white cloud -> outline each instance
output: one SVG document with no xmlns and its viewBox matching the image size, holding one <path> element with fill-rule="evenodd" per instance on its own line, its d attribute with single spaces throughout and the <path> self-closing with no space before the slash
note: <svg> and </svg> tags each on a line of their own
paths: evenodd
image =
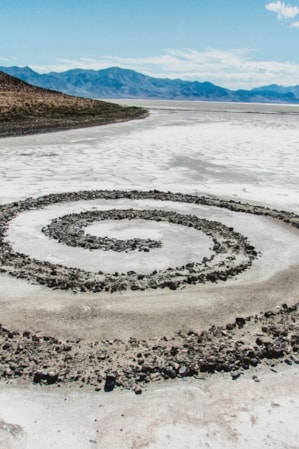
<svg viewBox="0 0 299 449">
<path fill-rule="evenodd" d="M 266 9 L 270 11 L 275 12 L 280 20 L 287 19 L 291 19 L 295 17 L 295 16 L 299 14 L 299 7 L 291 5 L 286 5 L 284 2 L 278 1 L 274 2 L 271 2 L 265 5 Z"/>
<path fill-rule="evenodd" d="M 299 28 L 299 21 L 295 21 L 297 22 L 292 23 L 290 26 L 294 28 Z"/>
<path fill-rule="evenodd" d="M 294 62 L 262 61 L 255 60 L 252 56 L 253 50 L 236 49 L 228 50 L 223 50 L 212 48 L 201 52 L 190 49 L 183 51 L 169 50 L 160 55 L 141 58 L 127 58 L 111 56 L 104 56 L 97 59 L 83 58 L 76 60 L 58 60 L 56 65 L 48 66 L 31 65 L 33 69 L 39 72 L 62 71 L 77 68 L 84 68 L 97 70 L 114 66 L 130 69 L 155 77 L 167 77 L 172 79 L 177 78 L 193 81 L 208 81 L 221 86 L 233 89 L 243 88 L 247 89 L 268 84 L 299 85 L 299 64 Z"/>
</svg>

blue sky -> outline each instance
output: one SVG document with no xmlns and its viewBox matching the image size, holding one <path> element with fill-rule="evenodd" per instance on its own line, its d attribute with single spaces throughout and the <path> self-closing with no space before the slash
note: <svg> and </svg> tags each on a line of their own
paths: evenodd
<svg viewBox="0 0 299 449">
<path fill-rule="evenodd" d="M 29 66 L 39 72 L 62 71 L 74 68 L 100 69 L 112 66 L 128 68 L 153 76 L 212 82 L 228 88 L 249 88 L 274 83 L 284 85 L 299 85 L 299 0 L 290 0 L 290 2 L 262 0 L 0 0 L 0 66 Z"/>
</svg>

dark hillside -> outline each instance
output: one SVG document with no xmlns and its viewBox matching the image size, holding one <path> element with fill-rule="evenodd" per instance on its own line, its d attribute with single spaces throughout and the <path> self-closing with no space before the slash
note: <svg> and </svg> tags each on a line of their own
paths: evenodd
<svg viewBox="0 0 299 449">
<path fill-rule="evenodd" d="M 102 101 L 76 97 L 65 94 L 55 91 L 33 86 L 21 80 L 0 71 L 0 136 L 9 136 L 75 128 L 100 125 L 133 119 L 142 118 L 147 115 L 147 111 L 143 109 L 135 107 L 126 107 Z"/>
</svg>

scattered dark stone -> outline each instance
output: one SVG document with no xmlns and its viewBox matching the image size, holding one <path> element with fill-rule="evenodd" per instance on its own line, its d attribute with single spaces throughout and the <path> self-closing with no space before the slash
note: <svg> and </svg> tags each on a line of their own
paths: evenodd
<svg viewBox="0 0 299 449">
<path fill-rule="evenodd" d="M 64 345 L 62 349 L 63 349 L 63 351 L 67 352 L 71 351 L 72 347 L 71 345 L 66 345 L 68 344 Z"/>
<path fill-rule="evenodd" d="M 298 357 L 293 354 L 291 356 L 292 361 L 296 364 L 299 364 L 299 357 Z"/>
<path fill-rule="evenodd" d="M 246 321 L 243 317 L 237 317 L 235 320 L 236 323 L 239 328 L 241 328 L 245 325 Z"/>
<path fill-rule="evenodd" d="M 238 371 L 233 372 L 231 374 L 232 380 L 237 380 L 241 375 L 242 374 Z"/>
<path fill-rule="evenodd" d="M 116 374 L 112 373 L 110 373 L 106 375 L 106 379 L 104 387 L 104 391 L 107 392 L 111 392 L 115 388 L 116 382 Z"/>
<path fill-rule="evenodd" d="M 264 314 L 265 318 L 268 318 L 274 316 L 274 312 L 270 311 L 266 311 Z"/>
<path fill-rule="evenodd" d="M 135 377 L 136 382 L 142 382 L 146 380 L 147 378 L 147 374 L 143 372 L 141 372 L 137 374 L 136 379 Z"/>
<path fill-rule="evenodd" d="M 36 371 L 33 378 L 33 383 L 41 383 L 43 381 L 47 381 L 48 379 L 48 372 L 46 371 Z"/>
<path fill-rule="evenodd" d="M 176 378 L 177 374 L 175 370 L 172 366 L 168 366 L 163 369 L 163 373 L 162 373 L 165 378 L 172 378 L 172 379 Z"/>
<path fill-rule="evenodd" d="M 271 345 L 266 347 L 263 353 L 264 357 L 268 358 L 269 359 L 276 359 L 284 357 L 285 354 L 285 350 L 283 348 L 277 347 Z"/>
<path fill-rule="evenodd" d="M 50 385 L 55 384 L 58 380 L 58 374 L 52 371 L 51 371 L 47 373 L 47 383 Z"/>
<path fill-rule="evenodd" d="M 170 352 L 171 355 L 174 356 L 177 354 L 178 354 L 179 351 L 178 347 L 172 346 Z"/>
<path fill-rule="evenodd" d="M 264 343 L 262 338 L 258 337 L 256 339 L 256 344 L 260 346 L 264 344 L 262 343 Z"/>
<path fill-rule="evenodd" d="M 259 362 L 260 361 L 256 358 L 254 357 L 252 358 L 251 358 L 250 362 L 251 366 L 256 367 L 258 366 Z"/>
<path fill-rule="evenodd" d="M 178 373 L 178 375 L 182 377 L 189 376 L 191 372 L 189 367 L 185 365 L 183 365 L 179 368 Z"/>
</svg>

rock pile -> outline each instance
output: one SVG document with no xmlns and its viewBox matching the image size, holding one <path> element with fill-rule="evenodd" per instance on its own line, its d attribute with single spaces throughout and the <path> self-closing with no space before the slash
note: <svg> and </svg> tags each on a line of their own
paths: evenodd
<svg viewBox="0 0 299 449">
<path fill-rule="evenodd" d="M 13 381 L 29 381 L 40 384 L 74 386 L 88 386 L 99 390 L 112 391 L 115 386 L 135 390 L 140 393 L 145 384 L 164 380 L 224 372 L 230 372 L 233 379 L 237 379 L 244 371 L 262 364 L 267 364 L 273 368 L 277 363 L 298 364 L 299 341 L 298 310 L 299 303 L 291 306 L 284 305 L 275 311 L 269 311 L 252 316 L 236 318 L 234 322 L 200 331 L 179 332 L 172 336 L 142 340 L 131 338 L 127 341 L 116 340 L 110 341 L 60 340 L 55 337 L 27 331 L 21 333 L 0 326 L 0 377 L 8 382 Z"/>
</svg>

